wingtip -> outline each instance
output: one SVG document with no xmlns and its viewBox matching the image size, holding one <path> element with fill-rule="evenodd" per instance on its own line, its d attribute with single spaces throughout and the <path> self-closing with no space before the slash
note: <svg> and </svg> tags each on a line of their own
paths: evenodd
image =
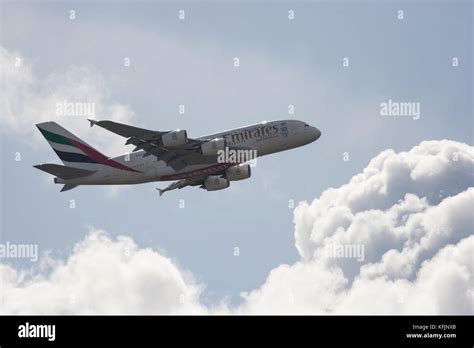
<svg viewBox="0 0 474 348">
<path fill-rule="evenodd" d="M 159 196 L 161 197 L 163 195 L 164 191 L 163 189 L 157 188 L 155 189 L 159 191 Z"/>
<path fill-rule="evenodd" d="M 98 121 L 95 120 L 90 118 L 87 118 L 87 119 L 90 123 L 90 127 L 93 127 Z"/>
</svg>

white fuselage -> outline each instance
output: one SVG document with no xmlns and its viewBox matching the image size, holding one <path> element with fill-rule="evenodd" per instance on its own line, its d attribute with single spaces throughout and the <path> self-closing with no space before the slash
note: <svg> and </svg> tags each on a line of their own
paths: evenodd
<svg viewBox="0 0 474 348">
<path fill-rule="evenodd" d="M 114 168 L 96 163 L 82 164 L 82 168 L 97 171 L 92 175 L 80 178 L 67 180 L 58 179 L 57 183 L 63 183 L 79 185 L 109 185 L 136 184 L 157 181 L 165 181 L 200 176 L 207 173 L 211 176 L 213 171 L 219 170 L 221 163 L 190 165 L 181 170 L 176 171 L 154 156 L 144 156 L 146 152 L 142 150 L 136 152 L 116 157 L 111 159 L 134 170 L 132 171 Z M 256 150 L 257 157 L 287 150 L 308 144 L 318 139 L 321 133 L 317 128 L 312 127 L 301 121 L 293 120 L 281 120 L 261 123 L 201 137 L 196 139 L 205 139 L 226 138 L 226 144 L 229 148 L 238 147 Z"/>
</svg>

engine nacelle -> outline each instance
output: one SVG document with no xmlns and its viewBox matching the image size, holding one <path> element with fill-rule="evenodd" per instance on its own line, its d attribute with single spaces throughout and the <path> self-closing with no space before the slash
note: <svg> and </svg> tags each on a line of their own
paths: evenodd
<svg viewBox="0 0 474 348">
<path fill-rule="evenodd" d="M 210 156 L 217 155 L 218 151 L 225 151 L 226 144 L 226 140 L 223 138 L 216 138 L 201 145 L 201 148 L 203 155 Z"/>
<path fill-rule="evenodd" d="M 251 168 L 249 164 L 241 164 L 229 168 L 227 169 L 225 174 L 227 179 L 230 181 L 236 181 L 246 179 L 250 177 L 251 175 Z"/>
<path fill-rule="evenodd" d="M 212 191 L 221 190 L 229 187 L 230 183 L 227 179 L 216 176 L 209 176 L 205 179 L 204 183 L 204 187 L 205 187 L 207 191 Z"/>
<path fill-rule="evenodd" d="M 176 130 L 165 134 L 162 137 L 162 141 L 164 146 L 167 147 L 172 147 L 179 146 L 183 145 L 187 143 L 187 134 L 186 130 Z"/>
</svg>

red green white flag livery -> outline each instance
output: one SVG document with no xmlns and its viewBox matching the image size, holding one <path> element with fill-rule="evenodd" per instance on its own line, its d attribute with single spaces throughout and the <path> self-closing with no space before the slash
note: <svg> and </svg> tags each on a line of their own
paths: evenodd
<svg viewBox="0 0 474 348">
<path fill-rule="evenodd" d="M 132 144 L 136 147 L 131 153 L 113 158 L 107 157 L 56 123 L 47 121 L 36 125 L 65 166 L 54 164 L 42 164 L 35 167 L 55 176 L 54 183 L 64 184 L 62 192 L 80 185 L 123 185 L 172 180 L 179 180 L 163 189 L 159 189 L 160 195 L 166 191 L 191 186 L 198 186 L 209 191 L 220 190 L 229 187 L 230 182 L 249 178 L 251 174 L 250 165 L 241 161 L 221 161 L 223 153 L 248 151 L 257 154 L 258 157 L 302 146 L 317 140 L 321 134 L 319 130 L 301 121 L 289 120 L 265 122 L 197 138 L 188 138 L 186 130 L 162 131 L 155 131 L 131 126 L 111 121 L 98 121 L 89 119 L 91 127 L 96 125 L 127 138 L 126 145 Z"/>
<path fill-rule="evenodd" d="M 64 164 L 74 167 L 82 167 L 76 164 L 87 163 L 99 164 L 112 167 L 114 168 L 138 172 L 138 171 L 128 167 L 110 159 L 81 140 L 54 122 L 44 122 L 46 123 L 36 124 L 39 130 L 49 143 L 58 156 Z"/>
</svg>

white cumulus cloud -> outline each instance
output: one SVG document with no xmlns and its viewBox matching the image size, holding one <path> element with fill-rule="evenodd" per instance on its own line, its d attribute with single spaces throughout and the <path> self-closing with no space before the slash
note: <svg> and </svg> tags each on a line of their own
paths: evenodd
<svg viewBox="0 0 474 348">
<path fill-rule="evenodd" d="M 109 119 L 125 123 L 133 119 L 134 113 L 130 106 L 116 101 L 112 98 L 105 79 L 99 71 L 92 66 L 70 66 L 66 69 L 54 72 L 41 78 L 35 73 L 32 62 L 18 52 L 12 52 L 0 46 L 0 68 L 2 79 L 2 88 L 0 110 L 0 124 L 6 133 L 13 132 L 21 136 L 23 140 L 33 143 L 42 140 L 41 136 L 34 125 L 46 121 L 55 121 L 81 138 L 84 138 L 84 130 L 88 128 L 87 115 L 81 116 L 72 116 L 57 114 L 57 104 L 72 103 L 89 103 L 90 106 L 94 105 L 95 116 L 91 118 Z M 103 130 L 93 128 L 95 136 L 91 144 L 107 155 L 117 155 L 123 153 L 125 140 L 121 137 Z"/>
<path fill-rule="evenodd" d="M 310 204 L 303 202 L 294 211 L 296 247 L 302 259 L 294 265 L 283 265 L 273 270 L 261 287 L 243 295 L 246 301 L 239 310 L 254 313 L 397 313 L 450 314 L 473 313 L 474 216 L 472 212 L 474 205 L 474 148 L 459 142 L 442 140 L 438 141 L 425 141 L 406 152 L 384 151 L 370 161 L 366 168 L 341 187 L 328 189 Z M 364 254 L 356 254 L 357 249 Z"/>
<path fill-rule="evenodd" d="M 150 249 L 139 249 L 131 238 L 122 236 L 114 240 L 101 230 L 91 230 L 83 241 L 76 244 L 73 252 L 65 262 L 44 257 L 42 266 L 35 270 L 21 271 L 5 264 L 0 264 L 1 294 L 0 313 L 27 314 L 89 314 L 93 313 L 110 314 L 150 314 L 154 313 L 169 314 L 192 313 L 205 313 L 209 310 L 197 301 L 204 287 L 194 280 L 192 274 L 181 270 L 172 260 Z"/>
</svg>

